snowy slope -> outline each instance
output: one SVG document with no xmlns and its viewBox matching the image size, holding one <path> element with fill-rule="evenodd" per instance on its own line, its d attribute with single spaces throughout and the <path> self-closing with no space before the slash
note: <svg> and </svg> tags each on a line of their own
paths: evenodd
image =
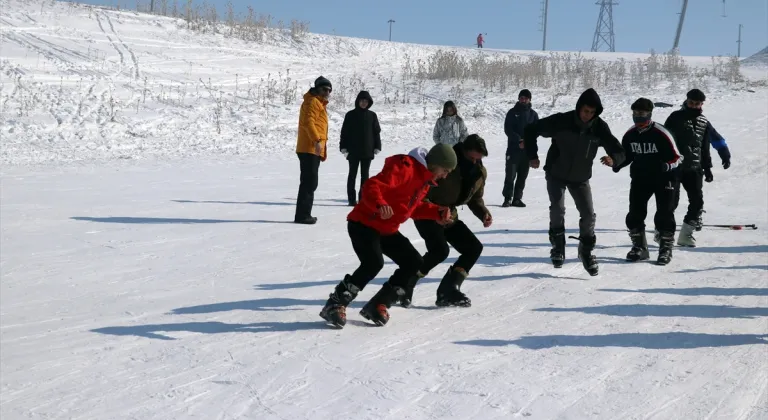
<svg viewBox="0 0 768 420">
<path fill-rule="evenodd" d="M 428 56 L 436 47 L 344 39 L 311 35 L 304 45 L 253 45 L 185 32 L 169 19 L 61 5 L 58 17 L 46 6 L 2 0 L 3 97 L 9 104 L 26 103 L 7 91 L 10 69 L 37 83 L 41 98 L 22 117 L 3 107 L 0 211 L 0 415 L 2 419 L 545 419 L 768 419 L 768 198 L 766 89 L 752 93 L 710 81 L 706 113 L 730 144 L 734 165 L 725 172 L 715 154 L 714 182 L 705 186 L 706 223 L 756 223 L 759 230 L 703 229 L 696 249 L 676 249 L 670 266 L 623 262 L 629 247 L 624 221 L 628 204 L 629 175 L 596 166 L 592 183 L 597 211 L 599 276 L 589 277 L 575 258 L 576 244 L 569 240 L 566 265 L 557 271 L 548 263 L 547 200 L 542 171 L 531 170 L 523 209 L 500 209 L 506 140 L 499 126 L 511 98 L 498 92 L 484 97 L 480 85 L 466 88 L 467 124 L 489 142 L 487 202 L 495 218 L 494 226 L 485 230 L 466 208 L 459 213 L 486 246 L 464 289 L 474 302 L 471 309 L 437 309 L 434 305 L 436 286 L 456 253 L 421 282 L 412 309 L 393 308 L 391 322 L 383 328 L 370 326 L 356 313 L 394 269 L 390 262 L 350 307 L 348 326 L 342 332 L 327 328 L 317 314 L 337 281 L 357 267 L 345 229 L 346 160 L 334 152 L 321 167 L 315 210 L 318 226 L 291 224 L 299 169 L 293 151 L 297 105 L 235 105 L 218 135 L 208 99 L 158 87 L 209 78 L 232 94 L 245 73 L 253 80 L 287 68 L 304 85 L 321 72 L 334 78 L 357 73 L 398 71 L 395 56 Z M 384 127 L 385 155 L 428 143 L 439 101 L 434 100 L 422 121 L 423 104 L 375 104 Z M 605 92 L 606 117 L 617 136 L 630 126 L 628 106 L 644 88 Z M 550 109 L 548 93 L 533 92 L 541 116 L 574 106 L 577 95 L 565 95 Z M 669 86 L 647 93 L 656 100 L 679 104 L 688 86 Z M 124 104 L 112 123 L 103 108 L 110 89 Z M 432 82 L 424 93 L 442 100 L 456 84 Z M 103 64 L 89 69 L 88 48 L 107 54 Z M 410 221 L 402 229 L 422 252 L 425 247 Z M 566 224 L 574 235 L 578 216 L 569 197 Z M 156 83 L 146 101 L 138 95 L 144 76 Z M 336 131 L 349 104 L 335 106 L 331 124 Z M 672 109 L 659 107 L 654 118 L 663 121 Z M 710 58 L 685 58 L 706 67 Z M 647 223 L 650 231 L 655 207 L 651 201 Z M 687 201 L 684 197 L 676 216 L 681 221 Z M 380 170 L 382 159 L 375 159 L 372 172 Z M 373 97 L 384 95 L 376 84 Z"/>
</svg>

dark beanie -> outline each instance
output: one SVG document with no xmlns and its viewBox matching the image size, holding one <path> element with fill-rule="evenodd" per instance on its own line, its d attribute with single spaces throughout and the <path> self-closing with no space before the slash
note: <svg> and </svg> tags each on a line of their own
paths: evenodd
<svg viewBox="0 0 768 420">
<path fill-rule="evenodd" d="M 687 94 L 687 99 L 689 99 L 695 101 L 703 102 L 707 99 L 705 95 L 701 90 L 697 89 L 691 89 Z"/>
<path fill-rule="evenodd" d="M 518 96 L 518 98 L 523 97 L 527 97 L 529 100 L 533 98 L 532 97 L 531 93 L 528 89 L 524 89 L 522 90 L 521 90 Z"/>
<path fill-rule="evenodd" d="M 471 134 L 463 141 L 464 149 L 466 150 L 477 151 L 487 158 L 488 153 L 485 140 L 477 134 Z"/>
<path fill-rule="evenodd" d="M 426 155 L 426 160 L 429 165 L 434 165 L 445 169 L 452 170 L 457 166 L 457 157 L 453 147 L 447 144 L 441 144 L 443 143 L 433 146 Z"/>
<path fill-rule="evenodd" d="M 326 78 L 322 76 L 320 76 L 315 80 L 314 85 L 315 88 L 328 87 L 332 92 L 332 85 L 330 81 Z"/>
<path fill-rule="evenodd" d="M 636 111 L 634 110 L 641 111 L 652 112 L 654 107 L 653 102 L 646 98 L 641 97 L 634 102 L 631 106 L 631 110 Z"/>
</svg>

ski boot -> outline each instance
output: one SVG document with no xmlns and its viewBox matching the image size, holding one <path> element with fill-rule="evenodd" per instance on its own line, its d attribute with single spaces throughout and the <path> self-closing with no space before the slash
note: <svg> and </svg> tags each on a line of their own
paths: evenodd
<svg viewBox="0 0 768 420">
<path fill-rule="evenodd" d="M 471 307 L 471 301 L 460 289 L 461 285 L 468 275 L 463 269 L 452 266 L 446 273 L 438 287 L 437 294 L 436 306 L 441 307 L 453 306 L 462 307 Z"/>
<path fill-rule="evenodd" d="M 388 308 L 397 300 L 397 293 L 395 289 L 388 280 L 383 284 L 381 288 L 364 306 L 360 311 L 360 315 L 377 325 L 382 326 L 386 324 L 390 318 Z"/>
<path fill-rule="evenodd" d="M 592 276 L 598 275 L 598 264 L 596 258 L 592 253 L 596 243 L 596 239 L 595 235 L 590 237 L 570 237 L 579 240 L 578 253 L 578 257 L 587 272 Z"/>
<path fill-rule="evenodd" d="M 413 276 L 405 287 L 397 287 L 396 290 L 397 294 L 397 298 L 396 303 L 405 308 L 410 307 L 413 297 L 414 290 L 416 285 L 420 279 L 422 279 L 425 275 L 418 271 L 417 274 Z"/>
<path fill-rule="evenodd" d="M 552 246 L 550 253 L 552 263 L 555 268 L 561 268 L 564 262 L 565 256 L 565 230 L 563 227 L 558 229 L 549 229 L 549 239 Z"/>
<path fill-rule="evenodd" d="M 660 243 L 659 252 L 657 260 L 657 265 L 667 265 L 671 261 L 672 255 L 672 251 L 674 243 L 674 232 L 660 232 Z"/>
<path fill-rule="evenodd" d="M 334 292 L 330 294 L 329 298 L 319 315 L 331 325 L 342 329 L 346 323 L 346 308 L 356 297 L 360 290 L 355 285 L 351 283 L 351 277 L 347 274 L 344 279 L 336 286 Z"/>
<path fill-rule="evenodd" d="M 646 235 L 644 228 L 634 229 L 629 231 L 629 235 L 632 242 L 632 247 L 626 257 L 627 261 L 635 262 L 649 259 L 649 252 L 647 244 Z"/>
<path fill-rule="evenodd" d="M 695 238 L 693 235 L 695 228 L 692 223 L 696 222 L 684 222 L 682 225 L 677 242 L 678 246 L 691 247 L 696 247 L 696 242 Z"/>
</svg>

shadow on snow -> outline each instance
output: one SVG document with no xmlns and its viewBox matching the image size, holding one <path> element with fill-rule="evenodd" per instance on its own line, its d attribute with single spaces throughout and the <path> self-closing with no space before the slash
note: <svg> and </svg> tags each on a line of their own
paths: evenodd
<svg viewBox="0 0 768 420">
<path fill-rule="evenodd" d="M 305 330 L 315 330 L 328 329 L 325 325 L 319 322 L 264 322 L 248 324 L 231 324 L 219 322 L 191 322 L 175 324 L 155 324 L 131 326 L 118 326 L 95 329 L 90 331 L 102 334 L 122 336 L 135 336 L 153 339 L 170 340 L 176 339 L 159 333 L 164 332 L 188 332 L 206 334 L 212 334 L 242 332 L 256 333 L 261 332 L 285 332 Z"/>
<path fill-rule="evenodd" d="M 173 218 L 132 217 L 89 217 L 79 216 L 70 218 L 74 220 L 91 222 L 110 223 L 135 224 L 208 224 L 231 223 L 289 223 L 293 224 L 293 221 L 259 220 L 238 220 L 216 219 L 195 219 Z"/>
<path fill-rule="evenodd" d="M 641 289 L 634 290 L 630 289 L 597 289 L 598 291 L 613 292 L 642 293 L 663 294 L 667 294 L 687 296 L 768 296 L 768 289 L 764 288 L 724 288 L 702 287 L 696 288 L 663 288 Z"/>
<path fill-rule="evenodd" d="M 587 314 L 597 314 L 613 316 L 636 317 L 683 317 L 706 318 L 728 318 L 751 319 L 758 317 L 768 316 L 768 308 L 703 305 L 652 305 L 634 304 L 632 305 L 612 305 L 589 307 L 559 308 L 538 308 L 533 310 L 537 312 L 581 312 Z"/>
</svg>

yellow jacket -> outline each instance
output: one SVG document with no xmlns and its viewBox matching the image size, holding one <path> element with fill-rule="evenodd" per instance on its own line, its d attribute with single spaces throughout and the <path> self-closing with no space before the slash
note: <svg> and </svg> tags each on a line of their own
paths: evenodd
<svg viewBox="0 0 768 420">
<path fill-rule="evenodd" d="M 328 100 L 308 92 L 303 95 L 304 100 L 301 106 L 298 127 L 298 134 L 296 150 L 297 153 L 308 153 L 319 155 L 323 162 L 327 156 L 328 124 L 328 116 L 326 108 Z M 322 152 L 318 153 L 316 149 L 316 145 L 319 140 Z"/>
</svg>

